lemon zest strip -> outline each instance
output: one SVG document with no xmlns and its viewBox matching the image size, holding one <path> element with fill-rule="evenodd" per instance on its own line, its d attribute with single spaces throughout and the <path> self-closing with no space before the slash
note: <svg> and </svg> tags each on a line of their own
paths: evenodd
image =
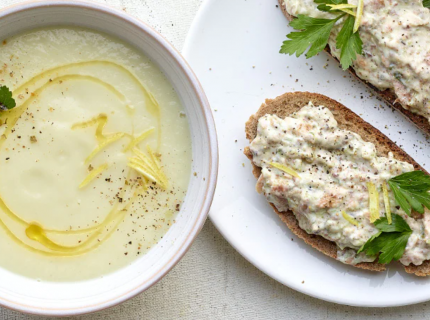
<svg viewBox="0 0 430 320">
<path fill-rule="evenodd" d="M 149 155 L 149 157 L 140 150 L 136 148 L 133 149 L 133 153 L 137 156 L 135 157 L 129 158 L 128 166 L 134 169 L 144 176 L 147 179 L 154 182 L 159 184 L 162 188 L 166 189 L 167 187 L 168 181 L 162 169 L 158 159 L 155 155 L 149 145 L 147 148 Z"/>
<path fill-rule="evenodd" d="M 162 170 L 159 159 L 155 155 L 151 148 L 147 145 L 148 154 L 149 152 L 150 157 L 147 156 L 140 150 L 136 148 L 132 151 L 143 161 L 154 171 L 159 175 L 159 178 L 167 183 L 167 179 Z"/>
<path fill-rule="evenodd" d="M 104 171 L 108 168 L 108 164 L 103 164 L 97 168 L 92 170 L 87 176 L 81 183 L 79 186 L 79 190 L 80 189 L 84 187 L 90 183 L 93 179 Z"/>
<path fill-rule="evenodd" d="M 342 211 L 342 215 L 344 219 L 348 221 L 350 223 L 356 226 L 359 226 L 359 224 L 354 218 L 349 215 L 344 211 Z"/>
<path fill-rule="evenodd" d="M 363 12 L 364 6 L 364 0 L 358 0 L 358 3 L 356 16 L 354 24 L 353 31 L 355 33 L 357 32 L 360 26 L 362 19 Z"/>
<path fill-rule="evenodd" d="M 367 185 L 369 196 L 369 201 L 370 221 L 371 223 L 375 222 L 380 216 L 379 196 L 379 192 L 377 191 L 376 187 L 372 182 L 368 182 Z"/>
<path fill-rule="evenodd" d="M 270 162 L 266 162 L 271 166 L 274 167 L 290 175 L 295 177 L 300 178 L 299 174 L 296 171 L 289 167 L 285 165 L 277 163 Z"/>
<path fill-rule="evenodd" d="M 336 5 L 332 4 L 327 4 L 327 6 L 329 6 L 331 8 L 330 11 L 337 10 L 339 10 L 353 16 L 356 16 L 356 12 L 355 14 L 351 9 L 355 9 L 356 7 L 355 5 L 349 4 L 340 4 Z"/>
<path fill-rule="evenodd" d="M 97 146 L 85 160 L 86 165 L 87 164 L 101 151 L 106 147 L 111 144 L 122 138 L 125 134 L 126 133 L 116 133 L 109 136 Z"/>
<path fill-rule="evenodd" d="M 387 185 L 384 181 L 382 184 L 383 196 L 385 208 L 385 213 L 388 223 L 388 224 L 392 224 L 392 220 L 390 204 Z"/>
<path fill-rule="evenodd" d="M 144 140 L 155 131 L 155 128 L 150 128 L 142 133 L 141 135 L 137 137 L 132 139 L 132 140 L 127 146 L 124 150 L 124 152 L 128 151 L 135 147 L 138 144 Z"/>
</svg>

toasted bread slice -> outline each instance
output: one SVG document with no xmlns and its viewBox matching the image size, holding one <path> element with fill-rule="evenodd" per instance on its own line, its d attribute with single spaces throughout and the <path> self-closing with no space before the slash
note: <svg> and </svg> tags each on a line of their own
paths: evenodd
<svg viewBox="0 0 430 320">
<path fill-rule="evenodd" d="M 378 89 L 371 84 L 364 80 L 358 77 L 353 68 L 349 67 L 349 72 L 360 81 L 364 84 L 371 89 L 390 106 L 395 109 L 401 112 L 406 118 L 412 122 L 419 128 L 427 134 L 430 135 L 430 123 L 428 119 L 420 115 L 413 113 L 405 108 L 397 101 L 397 97 L 393 90 L 386 90 L 382 91 Z M 282 11 L 286 18 L 290 21 L 294 20 L 294 16 L 290 15 L 287 11 L 283 0 L 278 0 Z M 331 57 L 339 63 L 338 59 L 331 55 L 331 51 L 328 45 L 325 50 L 329 55 Z"/>
<path fill-rule="evenodd" d="M 310 102 L 317 106 L 322 105 L 328 108 L 333 114 L 338 123 L 339 127 L 359 134 L 365 141 L 372 142 L 376 147 L 378 155 L 387 157 L 391 151 L 396 159 L 413 164 L 416 170 L 421 170 L 427 173 L 418 163 L 381 132 L 366 122 L 353 112 L 338 102 L 323 95 L 306 92 L 295 92 L 293 93 L 287 93 L 272 100 L 268 99 L 261 106 L 257 113 L 251 116 L 247 122 L 245 127 L 246 137 L 250 142 L 257 136 L 258 119 L 267 114 L 274 114 L 282 119 L 299 110 Z M 320 236 L 308 234 L 300 228 L 297 220 L 292 211 L 284 212 L 279 212 L 273 204 L 270 204 L 283 221 L 294 234 L 319 251 L 333 258 L 337 258 L 337 248 L 336 244 Z M 426 261 L 420 266 L 415 266 L 411 265 L 404 268 L 409 273 L 414 273 L 420 276 L 430 275 L 430 261 Z M 374 271 L 381 271 L 385 270 L 385 266 L 376 262 L 370 263 L 362 263 L 355 265 L 356 267 Z M 248 146 L 243 153 L 250 159 L 253 166 L 253 174 L 258 179 L 261 173 L 261 168 L 254 165 L 252 161 L 252 154 Z"/>
</svg>

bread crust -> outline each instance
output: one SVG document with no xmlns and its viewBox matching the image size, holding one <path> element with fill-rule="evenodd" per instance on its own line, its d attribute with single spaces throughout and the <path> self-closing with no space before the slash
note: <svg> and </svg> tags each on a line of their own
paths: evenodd
<svg viewBox="0 0 430 320">
<path fill-rule="evenodd" d="M 405 117 L 428 135 L 430 135 L 430 123 L 428 119 L 420 115 L 413 113 L 404 107 L 399 103 L 396 95 L 393 90 L 388 89 L 382 91 L 377 88 L 368 82 L 358 77 L 356 73 L 351 66 L 348 70 L 355 78 L 364 84 L 374 92 L 381 98 L 391 107 L 401 112 Z M 284 15 L 288 21 L 292 21 L 295 17 L 288 13 L 284 4 L 284 0 L 278 0 L 279 4 Z M 328 55 L 339 63 L 338 59 L 334 57 L 331 53 L 329 46 L 325 47 L 325 51 Z"/>
<path fill-rule="evenodd" d="M 320 94 L 305 92 L 296 92 L 292 93 L 287 93 L 274 99 L 267 99 L 255 114 L 250 117 L 245 126 L 246 137 L 251 144 L 257 134 L 258 119 L 267 114 L 274 114 L 281 118 L 284 118 L 297 111 L 310 102 L 317 106 L 322 105 L 328 108 L 333 114 L 338 123 L 339 127 L 359 134 L 364 140 L 375 144 L 378 156 L 383 156 L 387 157 L 389 152 L 393 153 L 395 158 L 412 164 L 416 170 L 421 170 L 427 173 L 417 162 L 382 133 L 353 112 L 338 102 L 332 99 Z M 333 242 L 326 239 L 320 236 L 308 234 L 304 230 L 300 228 L 297 220 L 294 214 L 290 209 L 288 212 L 279 212 L 273 204 L 270 204 L 274 210 L 293 233 L 314 248 L 332 258 L 336 259 L 337 255 L 337 245 Z M 430 265 L 429 261 L 425 261 L 421 266 L 410 265 L 405 267 L 406 271 L 421 276 L 430 275 Z M 355 265 L 355 267 L 373 271 L 384 271 L 386 266 L 376 262 L 362 263 Z M 261 168 L 255 165 L 252 160 L 252 154 L 249 147 L 245 147 L 244 153 L 251 161 L 253 168 L 253 174 L 258 179 L 261 173 Z"/>
</svg>

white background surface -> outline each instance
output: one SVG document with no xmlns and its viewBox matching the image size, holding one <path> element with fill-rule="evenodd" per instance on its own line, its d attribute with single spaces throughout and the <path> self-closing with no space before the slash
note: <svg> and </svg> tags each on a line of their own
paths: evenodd
<svg viewBox="0 0 430 320">
<path fill-rule="evenodd" d="M 336 305 L 305 296 L 279 284 L 256 269 L 231 248 L 215 229 L 209 220 L 200 235 L 188 253 L 178 266 L 158 284 L 143 294 L 117 307 L 91 315 L 80 317 L 84 319 L 253 319 L 402 319 L 408 318 L 430 319 L 430 302 L 413 306 L 383 309 L 357 308 Z M 175 47 L 181 49 L 189 27 L 202 1 L 197 0 L 97 0 L 117 7 L 144 20 L 161 32 Z M 29 319 L 34 318 L 4 309 L 0 309 L 0 319 Z M 20 0 L 0 0 L 0 7 L 21 2 Z"/>
</svg>

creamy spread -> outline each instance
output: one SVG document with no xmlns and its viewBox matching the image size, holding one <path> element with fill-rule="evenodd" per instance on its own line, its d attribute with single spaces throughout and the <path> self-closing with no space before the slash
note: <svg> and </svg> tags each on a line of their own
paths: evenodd
<svg viewBox="0 0 430 320">
<path fill-rule="evenodd" d="M 430 119 L 429 101 L 430 93 L 430 10 L 424 7 L 421 0 L 364 0 L 364 10 L 359 31 L 363 44 L 363 55 L 357 56 L 357 60 L 353 62 L 353 67 L 358 76 L 381 90 L 390 89 L 396 93 L 398 101 L 404 108 Z M 322 18 L 333 18 L 331 14 L 319 10 L 313 0 L 285 0 L 286 10 L 293 16 L 300 14 Z M 340 50 L 336 48 L 336 37 L 341 27 L 339 23 L 333 30 L 329 40 L 329 44 L 332 54 L 339 59 Z M 349 0 L 350 4 L 357 4 L 357 0 Z"/>
<path fill-rule="evenodd" d="M 298 220 L 300 227 L 310 234 L 319 235 L 336 243 L 339 249 L 338 259 L 345 263 L 355 264 L 360 262 L 371 261 L 376 258 L 361 254 L 356 256 L 356 252 L 370 237 L 378 232 L 375 226 L 370 222 L 368 182 L 373 182 L 381 192 L 381 183 L 405 172 L 414 171 L 412 164 L 396 160 L 391 153 L 386 157 L 377 156 L 375 145 L 365 141 L 356 133 L 340 129 L 331 111 L 323 106 L 315 107 L 310 103 L 296 113 L 284 119 L 268 114 L 259 119 L 257 136 L 250 145 L 254 164 L 262 168 L 256 189 L 265 195 L 268 201 L 274 204 L 280 212 L 292 210 Z M 425 260 L 430 259 L 430 246 L 427 242 L 430 238 L 430 214 L 426 212 L 423 219 L 416 220 L 408 216 L 397 205 L 392 194 L 390 194 L 390 206 L 392 212 L 400 215 L 406 220 L 413 232 L 409 239 L 401 262 L 406 265 L 412 264 L 419 265 Z M 296 171 L 300 178 L 294 177 L 275 167 L 269 163 L 285 165 Z M 346 220 L 342 214 L 342 210 L 357 222 L 357 226 Z M 385 214 L 383 195 L 380 191 L 380 200 L 381 216 Z"/>
</svg>

